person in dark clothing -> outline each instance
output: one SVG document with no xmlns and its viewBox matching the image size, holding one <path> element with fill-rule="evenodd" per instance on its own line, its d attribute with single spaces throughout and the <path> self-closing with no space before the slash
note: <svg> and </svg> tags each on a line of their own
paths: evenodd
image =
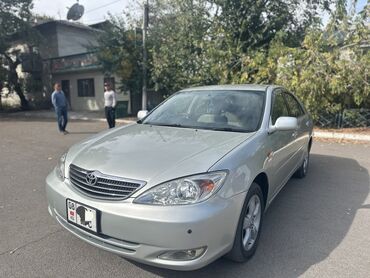
<svg viewBox="0 0 370 278">
<path fill-rule="evenodd" d="M 115 108 L 117 103 L 116 98 L 116 93 L 112 89 L 110 84 L 109 83 L 105 83 L 104 86 L 105 91 L 104 93 L 105 113 L 106 118 L 110 129 L 115 127 Z"/>
<path fill-rule="evenodd" d="M 67 100 L 64 93 L 61 88 L 61 86 L 59 83 L 55 83 L 54 87 L 54 91 L 51 96 L 51 100 L 56 112 L 57 118 L 58 127 L 59 131 L 65 135 L 69 133 L 66 129 L 67 123 L 68 123 L 67 106 Z"/>
</svg>

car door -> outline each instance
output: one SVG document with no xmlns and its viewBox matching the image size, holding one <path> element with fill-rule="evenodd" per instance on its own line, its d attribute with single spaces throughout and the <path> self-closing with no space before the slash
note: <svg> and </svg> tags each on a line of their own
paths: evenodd
<svg viewBox="0 0 370 278">
<path fill-rule="evenodd" d="M 308 116 L 305 112 L 301 105 L 298 101 L 295 96 L 287 92 L 283 92 L 288 106 L 289 116 L 297 118 L 298 126 L 296 131 L 293 135 L 294 140 L 293 144 L 296 151 L 292 159 L 292 171 L 300 165 L 302 161 L 305 152 L 308 145 L 309 138 L 310 120 Z"/>
<path fill-rule="evenodd" d="M 293 163 L 292 160 L 296 150 L 294 146 L 293 147 L 295 130 L 289 130 L 283 131 L 279 130 L 269 134 L 267 138 L 268 141 L 269 155 L 267 166 L 269 169 L 273 197 L 285 183 L 288 177 L 291 173 Z M 283 89 L 276 89 L 272 95 L 272 103 L 270 119 L 272 125 L 274 125 L 277 119 L 284 116 L 289 116 L 289 110 L 285 99 Z"/>
</svg>

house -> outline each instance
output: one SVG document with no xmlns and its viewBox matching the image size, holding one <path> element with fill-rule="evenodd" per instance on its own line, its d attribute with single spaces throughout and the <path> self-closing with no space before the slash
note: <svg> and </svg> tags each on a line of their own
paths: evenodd
<svg viewBox="0 0 370 278">
<path fill-rule="evenodd" d="M 43 37 L 45 43 L 41 44 L 38 51 L 43 61 L 44 73 L 48 72 L 52 82 L 60 82 L 70 104 L 71 110 L 87 110 L 96 111 L 104 109 L 104 104 L 103 95 L 105 82 L 110 82 L 117 93 L 119 110 L 121 114 L 124 115 L 131 113 L 130 93 L 119 90 L 120 85 L 119 83 L 120 79 L 117 75 L 109 76 L 105 76 L 96 56 L 90 49 L 97 44 L 97 35 L 101 30 L 83 24 L 60 20 L 51 20 L 35 25 L 35 27 Z"/>
<path fill-rule="evenodd" d="M 103 95 L 105 82 L 110 82 L 113 88 L 117 92 L 118 102 L 116 111 L 118 117 L 129 115 L 135 115 L 141 109 L 142 97 L 141 92 L 121 91 L 121 78 L 115 74 L 108 76 L 104 73 L 95 53 L 91 50 L 98 45 L 97 36 L 110 23 L 106 21 L 90 25 L 62 20 L 43 20 L 32 26 L 42 35 L 41 43 L 36 46 L 28 46 L 17 34 L 14 38 L 13 45 L 10 51 L 21 57 L 22 63 L 17 69 L 17 73 L 24 89 L 24 94 L 30 105 L 37 109 L 51 108 L 51 95 L 54 83 L 59 82 L 68 99 L 70 109 L 77 111 L 100 111 L 104 109 Z M 12 93 L 5 85 L 0 91 L 0 108 L 2 102 L 7 106 L 18 106 L 20 101 L 17 95 Z M 148 89 L 148 108 L 153 108 L 163 101 L 164 97 L 160 91 Z M 4 80 L 0 80 L 0 87 L 5 84 Z"/>
</svg>

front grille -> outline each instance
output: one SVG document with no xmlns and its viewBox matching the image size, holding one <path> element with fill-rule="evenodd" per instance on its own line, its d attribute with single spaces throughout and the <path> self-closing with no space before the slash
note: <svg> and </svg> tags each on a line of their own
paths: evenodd
<svg viewBox="0 0 370 278">
<path fill-rule="evenodd" d="M 135 181 L 128 179 L 106 175 L 94 170 L 87 170 L 71 164 L 69 168 L 69 177 L 72 184 L 78 189 L 86 194 L 96 198 L 107 199 L 119 200 L 126 199 L 145 184 L 145 182 L 139 181 Z"/>
</svg>

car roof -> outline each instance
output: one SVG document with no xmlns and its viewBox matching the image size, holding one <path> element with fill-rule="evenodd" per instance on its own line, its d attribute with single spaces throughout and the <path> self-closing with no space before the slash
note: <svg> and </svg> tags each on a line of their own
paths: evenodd
<svg viewBox="0 0 370 278">
<path fill-rule="evenodd" d="M 236 85 L 219 85 L 203 86 L 187 88 L 180 91 L 182 92 L 191 91 L 213 90 L 241 90 L 260 91 L 265 91 L 270 87 L 278 87 L 280 86 L 272 85 L 268 85 L 250 84 L 240 84 Z"/>
</svg>

